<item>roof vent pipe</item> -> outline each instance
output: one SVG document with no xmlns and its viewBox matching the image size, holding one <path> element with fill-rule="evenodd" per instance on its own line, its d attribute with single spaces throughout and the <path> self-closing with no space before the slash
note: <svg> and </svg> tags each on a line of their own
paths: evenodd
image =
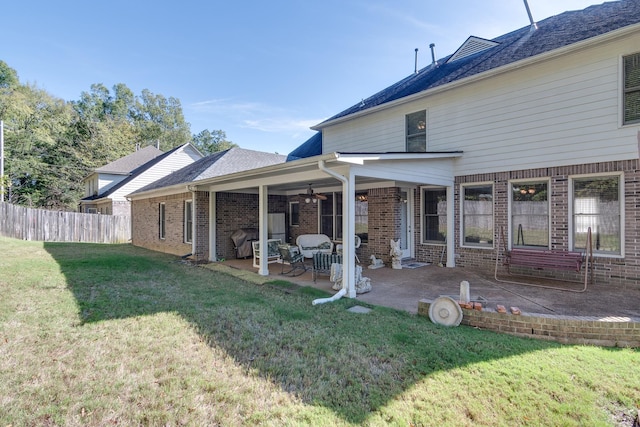
<svg viewBox="0 0 640 427">
<path fill-rule="evenodd" d="M 431 50 L 432 62 L 432 64 L 437 65 L 437 63 L 435 53 L 435 44 L 433 43 L 432 42 L 429 46 Z"/>
<path fill-rule="evenodd" d="M 415 58 L 414 73 L 417 74 L 418 72 L 418 64 L 417 66 L 418 58 L 418 48 L 415 48 Z"/>
<path fill-rule="evenodd" d="M 534 20 L 530 9 L 527 0 L 523 0 L 525 5 L 528 16 L 531 24 L 531 28 L 534 30 L 537 30 L 538 28 L 537 24 Z"/>
</svg>

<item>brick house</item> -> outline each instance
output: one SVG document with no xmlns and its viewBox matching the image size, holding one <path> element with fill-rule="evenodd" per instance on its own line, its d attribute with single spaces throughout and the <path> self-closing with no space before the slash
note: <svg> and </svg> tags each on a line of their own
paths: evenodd
<svg viewBox="0 0 640 427">
<path fill-rule="evenodd" d="M 182 256 L 189 255 L 198 261 L 209 259 L 209 215 L 210 197 L 208 192 L 198 191 L 194 184 L 203 180 L 229 175 L 250 169 L 280 164 L 286 160 L 285 156 L 234 147 L 202 158 L 128 195 L 132 208 L 132 244 L 150 249 Z M 255 215 L 257 199 L 255 195 L 238 193 L 219 194 L 220 206 L 227 206 L 219 211 L 221 227 L 228 236 L 237 229 L 256 226 Z M 222 253 L 234 254 L 232 241 L 228 238 L 222 242 Z M 284 210 L 285 203 L 276 204 L 278 197 L 274 197 L 273 212 L 278 212 Z"/>
<path fill-rule="evenodd" d="M 401 239 L 403 257 L 460 268 L 491 271 L 495 265 L 498 247 L 585 251 L 587 229 L 593 230 L 596 282 L 625 288 L 640 289 L 640 214 L 637 207 L 640 203 L 640 2 L 621 0 L 557 15 L 489 40 L 473 36 L 452 53 L 396 83 L 315 126 L 316 135 L 289 154 L 287 162 L 193 181 L 190 185 L 198 202 L 194 249 L 209 261 L 230 256 L 229 231 L 246 224 L 259 227 L 261 242 L 267 239 L 267 214 L 274 211 L 287 212 L 289 240 L 302 233 L 324 233 L 344 244 L 345 257 L 344 272 L 350 298 L 355 296 L 354 284 L 348 282 L 354 268 L 355 234 L 364 238 L 358 254 L 361 260 L 372 254 L 389 262 L 389 239 Z M 328 198 L 321 200 L 305 193 L 310 188 Z M 269 275 L 268 264 L 260 264 L 259 274 Z"/>
<path fill-rule="evenodd" d="M 129 216 L 131 213 L 130 202 L 126 199 L 126 195 L 159 179 L 201 158 L 202 154 L 193 146 L 188 143 L 174 148 L 167 152 L 163 152 L 154 146 L 147 146 L 97 169 L 84 179 L 85 197 L 79 201 L 79 212 Z"/>
</svg>

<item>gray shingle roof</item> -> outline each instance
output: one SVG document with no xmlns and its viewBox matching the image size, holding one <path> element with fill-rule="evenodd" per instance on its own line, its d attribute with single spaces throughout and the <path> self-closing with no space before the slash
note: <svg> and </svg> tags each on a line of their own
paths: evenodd
<svg viewBox="0 0 640 427">
<path fill-rule="evenodd" d="M 136 191 L 131 194 L 153 190 L 180 184 L 186 184 L 205 179 L 272 165 L 285 162 L 286 156 L 272 153 L 268 153 L 235 147 L 230 149 L 212 154 L 201 159 L 176 171 L 171 174 L 152 183 Z"/>
<path fill-rule="evenodd" d="M 132 172 L 132 171 L 148 162 L 154 158 L 159 156 L 164 153 L 154 146 L 147 146 L 137 151 L 94 170 L 99 173 L 120 174 L 127 174 Z"/>
<path fill-rule="evenodd" d="M 447 62 L 450 56 L 440 59 L 437 66 L 431 65 L 360 102 L 328 119 L 324 123 L 362 111 L 496 68 L 563 47 L 640 22 L 640 0 L 621 0 L 588 7 L 583 10 L 566 12 L 537 22 L 538 30 L 532 30 L 530 25 L 493 39 L 498 44 L 493 47 L 451 62 Z"/>
</svg>

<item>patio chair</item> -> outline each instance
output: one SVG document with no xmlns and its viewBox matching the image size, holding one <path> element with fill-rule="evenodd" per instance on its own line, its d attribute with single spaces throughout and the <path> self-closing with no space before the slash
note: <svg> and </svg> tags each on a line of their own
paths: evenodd
<svg viewBox="0 0 640 427">
<path fill-rule="evenodd" d="M 342 254 L 332 253 L 329 254 L 320 252 L 313 253 L 313 263 L 312 278 L 315 284 L 318 274 L 324 274 L 329 275 L 331 271 L 331 265 L 335 263 L 342 264 Z"/>
<path fill-rule="evenodd" d="M 281 275 L 289 275 L 293 277 L 298 276 L 307 271 L 307 268 L 304 262 L 304 257 L 297 246 L 285 244 L 282 244 L 277 246 L 282 260 L 282 268 Z M 288 271 L 285 271 L 285 264 L 288 264 L 290 268 Z"/>
<path fill-rule="evenodd" d="M 358 264 L 360 263 L 359 257 L 358 257 L 357 253 L 357 249 L 360 248 L 362 242 L 361 238 L 357 235 L 355 235 L 355 242 L 354 249 L 356 250 L 355 257 Z M 342 254 L 343 246 L 341 243 L 336 245 L 336 252 L 340 254 Z"/>
</svg>

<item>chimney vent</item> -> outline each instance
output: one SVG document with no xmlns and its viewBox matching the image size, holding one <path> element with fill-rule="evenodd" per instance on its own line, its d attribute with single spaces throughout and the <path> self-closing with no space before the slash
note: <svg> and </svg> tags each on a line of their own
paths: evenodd
<svg viewBox="0 0 640 427">
<path fill-rule="evenodd" d="M 538 28 L 537 24 L 534 20 L 527 0 L 524 0 L 524 2 L 526 9 L 531 25 L 531 29 L 533 30 L 537 30 Z"/>
<path fill-rule="evenodd" d="M 415 58 L 414 73 L 417 74 L 418 72 L 418 48 L 415 48 Z"/>
<path fill-rule="evenodd" d="M 432 62 L 433 65 L 437 65 L 438 64 L 436 60 L 435 48 L 435 44 L 433 43 L 432 42 L 429 46 L 431 50 Z"/>
</svg>

